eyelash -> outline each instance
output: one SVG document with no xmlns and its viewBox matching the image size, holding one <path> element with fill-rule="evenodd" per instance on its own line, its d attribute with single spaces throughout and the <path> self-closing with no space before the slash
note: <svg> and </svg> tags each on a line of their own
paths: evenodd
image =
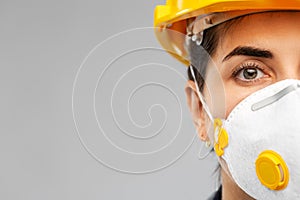
<svg viewBox="0 0 300 200">
<path fill-rule="evenodd" d="M 241 70 L 250 69 L 257 69 L 263 72 L 264 74 L 264 68 L 259 65 L 259 64 L 253 62 L 249 62 L 247 63 L 243 63 L 243 64 L 239 66 L 235 69 L 234 70 L 232 74 L 232 77 L 239 80 L 239 81 L 248 82 L 249 82 L 249 83 L 258 81 L 262 78 L 259 78 L 251 80 L 241 80 L 236 77 L 243 71 Z"/>
</svg>

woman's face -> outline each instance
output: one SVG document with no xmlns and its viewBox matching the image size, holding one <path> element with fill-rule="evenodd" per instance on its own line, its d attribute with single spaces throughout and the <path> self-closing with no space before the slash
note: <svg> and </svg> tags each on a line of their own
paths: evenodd
<svg viewBox="0 0 300 200">
<path fill-rule="evenodd" d="M 267 13 L 255 14 L 246 17 L 234 24 L 224 36 L 221 36 L 215 55 L 212 57 L 220 73 L 224 85 L 225 97 L 226 117 L 239 102 L 252 93 L 275 82 L 286 79 L 300 79 L 300 12 L 271 12 Z"/>
<path fill-rule="evenodd" d="M 235 106 L 245 98 L 254 92 L 276 82 L 286 79 L 300 79 L 300 12 L 270 12 L 250 15 L 239 20 L 222 36 L 219 42 L 215 53 L 212 58 L 219 73 L 223 84 L 225 108 L 225 119 Z M 193 81 L 189 81 L 186 88 L 187 100 L 199 135 L 202 140 L 209 140 L 206 131 L 207 124 L 207 119 L 196 92 L 196 88 Z M 232 195 L 236 194 L 238 200 L 242 193 L 238 188 L 229 178 L 223 177 L 223 186 L 229 184 L 233 185 L 230 190 Z M 207 71 L 206 84 L 208 80 L 215 80 L 209 77 L 213 68 L 209 64 Z M 204 86 L 204 97 L 213 99 L 214 95 L 209 96 L 208 88 Z M 214 101 L 208 100 L 209 107 L 214 106 Z"/>
</svg>

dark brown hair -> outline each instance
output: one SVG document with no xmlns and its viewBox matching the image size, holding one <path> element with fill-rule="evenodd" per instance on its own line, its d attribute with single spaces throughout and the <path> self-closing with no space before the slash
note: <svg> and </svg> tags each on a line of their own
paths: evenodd
<svg viewBox="0 0 300 200">
<path fill-rule="evenodd" d="M 225 22 L 221 24 L 208 29 L 203 32 L 203 40 L 201 46 L 199 46 L 194 42 L 190 41 L 187 48 L 189 52 L 190 58 L 190 63 L 193 68 L 195 73 L 196 81 L 198 82 L 199 88 L 202 92 L 203 88 L 207 65 L 210 58 L 211 57 L 215 54 L 217 47 L 219 44 L 223 36 L 228 33 L 229 30 L 246 16 L 242 16 Z M 193 80 L 192 74 L 191 73 L 189 69 L 188 68 L 187 75 L 188 73 L 188 78 L 189 80 Z"/>
</svg>

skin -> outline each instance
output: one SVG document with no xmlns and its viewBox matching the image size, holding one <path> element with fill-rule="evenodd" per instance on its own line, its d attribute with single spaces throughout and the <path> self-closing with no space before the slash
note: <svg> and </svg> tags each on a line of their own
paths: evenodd
<svg viewBox="0 0 300 200">
<path fill-rule="evenodd" d="M 267 13 L 252 14 L 237 22 L 220 40 L 216 52 L 212 57 L 212 59 L 216 66 L 220 74 L 224 86 L 225 98 L 225 118 L 227 118 L 231 111 L 238 103 L 251 94 L 256 91 L 276 82 L 287 79 L 300 79 L 300 40 L 298 39 L 300 34 L 300 12 L 271 12 Z M 196 87 L 193 81 L 188 81 L 185 89 L 189 108 L 192 114 L 193 120 L 199 136 L 202 141 L 208 141 L 209 139 L 207 132 L 208 120 L 196 91 Z M 220 161 L 222 166 L 221 173 L 223 189 L 223 200 L 228 200 L 253 199 L 237 186 L 233 179 L 225 173 L 226 163 L 221 159 Z M 224 58 L 238 47 L 250 47 L 253 49 L 260 49 L 272 54 L 270 55 L 259 56 L 243 55 L 235 55 Z M 204 88 L 203 95 L 207 99 L 209 108 L 213 111 L 214 101 L 208 99 L 214 99 L 214 95 L 208 92 L 208 88 Z M 208 75 L 212 67 L 208 65 Z M 213 113 L 215 118 L 218 112 Z"/>
</svg>

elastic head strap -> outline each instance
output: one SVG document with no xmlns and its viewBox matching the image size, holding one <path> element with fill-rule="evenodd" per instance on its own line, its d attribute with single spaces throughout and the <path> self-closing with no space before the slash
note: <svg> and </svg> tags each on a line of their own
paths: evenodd
<svg viewBox="0 0 300 200">
<path fill-rule="evenodd" d="M 196 91 L 204 109 L 204 110 L 208 116 L 212 123 L 213 121 L 214 123 L 214 119 L 204 99 L 204 98 L 199 89 L 198 82 L 196 80 L 194 71 L 192 65 L 189 66 L 189 67 L 191 74 L 193 78 L 193 80 L 196 86 L 196 90 L 198 91 Z"/>
</svg>

